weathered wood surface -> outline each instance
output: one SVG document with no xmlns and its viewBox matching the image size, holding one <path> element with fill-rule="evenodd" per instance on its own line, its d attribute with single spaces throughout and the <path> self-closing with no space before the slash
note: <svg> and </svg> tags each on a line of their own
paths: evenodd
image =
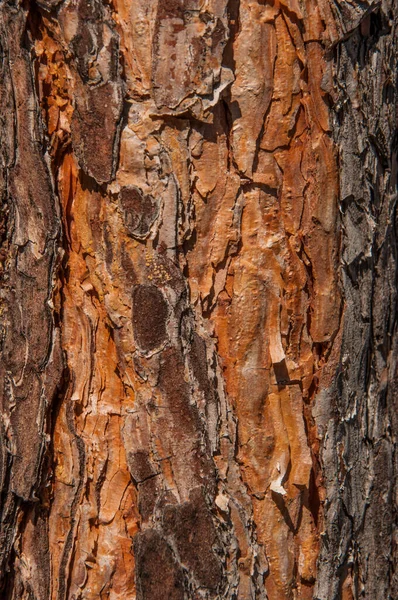
<svg viewBox="0 0 398 600">
<path fill-rule="evenodd" d="M 1 486 L 0 559 L 2 596 L 8 600 L 309 599 L 396 598 L 396 378 L 397 360 L 396 313 L 397 58 L 396 5 L 392 2 L 217 0 L 112 0 L 0 1 L 1 273 Z"/>
</svg>

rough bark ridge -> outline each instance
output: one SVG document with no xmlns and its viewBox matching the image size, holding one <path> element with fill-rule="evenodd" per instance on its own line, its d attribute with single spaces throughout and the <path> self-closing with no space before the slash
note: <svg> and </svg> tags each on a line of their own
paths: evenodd
<svg viewBox="0 0 398 600">
<path fill-rule="evenodd" d="M 127 599 L 148 600 L 226 599 L 393 598 L 398 594 L 393 571 L 395 424 L 396 212 L 396 33 L 393 4 L 235 0 L 40 0 L 29 2 L 0 2 L 2 259 L 1 462 L 1 586 L 7 600 Z"/>
<path fill-rule="evenodd" d="M 398 597 L 396 529 L 397 525 L 397 457 L 396 452 L 397 416 L 397 339 L 396 330 L 397 308 L 397 118 L 398 114 L 397 77 L 398 32 L 396 2 L 360 4 L 356 9 L 344 2 L 338 4 L 343 21 L 340 25 L 340 37 L 344 39 L 334 50 L 336 88 L 339 95 L 334 110 L 334 135 L 339 152 L 340 172 L 340 207 L 342 226 L 342 281 L 345 297 L 344 323 L 340 364 L 332 387 L 319 400 L 319 414 L 316 419 L 325 440 L 322 455 L 324 466 L 326 494 L 325 531 L 322 545 L 316 597 L 321 599 L 340 598 L 359 598 L 392 599 Z"/>
<path fill-rule="evenodd" d="M 38 106 L 35 99 L 31 56 L 25 44 L 26 12 L 18 7 L 6 6 L 2 3 L 0 7 L 1 97 L 1 173 L 0 184 L 2 200 L 1 299 L 2 322 L 0 379 L 1 383 L 1 451 L 0 455 L 1 503 L 1 525 L 0 566 L 4 572 L 17 532 L 24 522 L 23 515 L 29 513 L 34 515 L 36 526 L 36 542 L 45 556 L 47 546 L 46 523 L 41 505 L 45 503 L 45 492 L 39 493 L 42 461 L 48 442 L 48 418 L 62 371 L 59 330 L 54 328 L 51 303 L 57 257 L 57 244 L 60 233 L 59 211 L 55 200 L 49 168 L 43 152 L 43 134 Z M 46 585 L 39 572 L 37 580 L 38 590 Z M 45 597 L 45 591 L 40 591 L 38 597 Z"/>
</svg>

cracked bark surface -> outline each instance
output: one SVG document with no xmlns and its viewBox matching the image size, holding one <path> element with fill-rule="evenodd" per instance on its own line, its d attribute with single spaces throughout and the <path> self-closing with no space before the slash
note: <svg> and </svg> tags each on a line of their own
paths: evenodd
<svg viewBox="0 0 398 600">
<path fill-rule="evenodd" d="M 5 600 L 194 600 L 396 599 L 396 424 L 397 338 L 396 334 L 397 36 L 396 2 L 229 0 L 40 0 L 28 2 L 0 1 L 1 295 L 0 586 Z"/>
</svg>

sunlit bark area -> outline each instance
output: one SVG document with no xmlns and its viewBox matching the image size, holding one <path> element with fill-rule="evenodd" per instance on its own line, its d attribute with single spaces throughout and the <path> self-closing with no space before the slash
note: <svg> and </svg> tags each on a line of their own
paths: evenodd
<svg viewBox="0 0 398 600">
<path fill-rule="evenodd" d="M 265 0 L 0 0 L 0 308 L 1 320 L 0 401 L 0 595 L 7 600 L 341 600 L 398 598 L 396 556 L 397 308 L 397 9 L 395 1 Z"/>
</svg>

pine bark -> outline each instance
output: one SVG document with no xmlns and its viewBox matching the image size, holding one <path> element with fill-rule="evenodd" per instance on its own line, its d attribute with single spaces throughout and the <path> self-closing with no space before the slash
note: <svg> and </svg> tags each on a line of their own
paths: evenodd
<svg viewBox="0 0 398 600">
<path fill-rule="evenodd" d="M 398 359 L 397 316 L 397 9 L 395 1 L 265 0 L 0 0 L 0 266 L 1 288 L 0 403 L 0 595 L 7 600 L 260 600 L 398 598 L 396 456 Z"/>
</svg>

